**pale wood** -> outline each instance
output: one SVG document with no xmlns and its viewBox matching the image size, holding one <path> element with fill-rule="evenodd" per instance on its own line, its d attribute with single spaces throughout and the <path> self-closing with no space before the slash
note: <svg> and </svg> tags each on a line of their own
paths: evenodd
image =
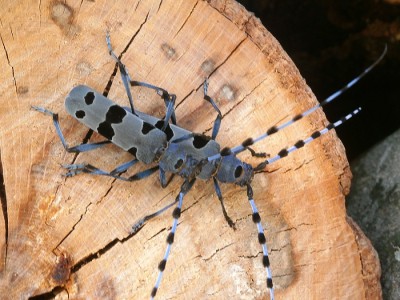
<svg viewBox="0 0 400 300">
<path fill-rule="evenodd" d="M 108 170 L 131 157 L 112 146 L 76 156 L 64 152 L 49 117 L 31 110 L 29 105 L 39 105 L 60 113 L 61 123 L 70 145 L 80 143 L 88 130 L 67 115 L 63 107 L 64 98 L 73 86 L 84 83 L 103 92 L 115 67 L 107 52 L 104 33 L 109 29 L 116 53 L 124 52 L 122 58 L 135 80 L 143 80 L 163 87 L 177 94 L 178 123 L 189 130 L 210 133 L 216 112 L 202 99 L 202 81 L 210 75 L 209 94 L 216 100 L 224 116 L 218 140 L 224 146 L 235 146 L 249 136 L 255 136 L 270 126 L 288 119 L 316 103 L 316 99 L 283 49 L 257 19 L 234 1 L 79 1 L 69 1 L 3 1 L 0 11 L 1 48 L 0 52 L 1 154 L 7 205 L 8 235 L 6 244 L 5 219 L 1 218 L 1 271 L 0 292 L 3 298 L 16 299 L 54 292 L 61 299 L 147 299 L 156 279 L 157 265 L 165 250 L 165 239 L 172 220 L 170 213 L 150 222 L 135 236 L 129 237 L 130 228 L 138 219 L 170 202 L 178 192 L 182 180 L 175 178 L 165 190 L 160 187 L 157 176 L 135 183 L 120 182 L 109 178 L 83 175 L 65 179 L 60 164 L 86 161 Z M 260 210 L 269 245 L 277 299 L 377 299 L 380 294 L 379 276 L 365 276 L 376 272 L 376 268 L 365 269 L 364 257 L 370 257 L 370 266 L 376 264 L 376 257 L 363 255 L 374 248 L 370 245 L 359 247 L 356 234 L 346 220 L 344 196 L 349 191 L 351 175 L 341 141 L 332 133 L 268 167 L 264 173 L 257 174 L 253 182 L 255 200 Z M 236 223 L 237 231 L 231 230 L 224 220 L 211 182 L 198 181 L 184 201 L 184 210 L 159 294 L 160 299 L 266 299 L 265 271 L 261 265 L 261 251 L 244 189 L 228 185 L 222 187 L 228 212 Z M 273 154 L 328 123 L 322 110 L 253 148 Z M 151 92 L 134 88 L 135 101 L 139 109 L 153 115 L 162 116 L 164 109 L 162 102 Z M 109 97 L 120 103 L 128 103 L 118 74 L 113 80 Z M 242 157 L 256 164 L 247 152 Z M 96 134 L 91 140 L 101 140 Z"/>
</svg>

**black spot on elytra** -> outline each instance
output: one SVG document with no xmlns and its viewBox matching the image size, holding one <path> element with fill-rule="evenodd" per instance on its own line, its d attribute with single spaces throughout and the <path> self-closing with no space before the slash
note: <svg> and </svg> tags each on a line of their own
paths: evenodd
<svg viewBox="0 0 400 300">
<path fill-rule="evenodd" d="M 133 147 L 129 149 L 128 152 L 135 156 L 136 156 L 137 150 L 137 148 L 135 147 Z"/>
<path fill-rule="evenodd" d="M 95 96 L 93 92 L 88 92 L 85 96 L 84 98 L 85 100 L 86 105 L 90 105 L 94 102 Z"/>
<path fill-rule="evenodd" d="M 207 143 L 211 140 L 210 137 L 208 137 L 204 135 L 195 135 L 193 141 L 193 145 L 196 149 L 200 149 L 207 145 Z"/>
<path fill-rule="evenodd" d="M 149 123 L 148 123 L 144 121 L 143 120 L 142 130 L 141 130 L 144 135 L 148 134 L 151 130 L 155 129 L 155 127 Z"/>
<path fill-rule="evenodd" d="M 81 119 L 85 117 L 85 112 L 82 110 L 78 110 L 77 112 L 76 110 L 75 116 L 79 119 Z"/>
<path fill-rule="evenodd" d="M 97 129 L 97 132 L 105 137 L 110 140 L 111 140 L 115 133 L 110 123 L 106 121 L 101 123 L 100 123 Z"/>
<path fill-rule="evenodd" d="M 126 115 L 127 114 L 126 110 L 121 107 L 117 105 L 112 105 L 109 109 L 106 114 L 106 122 L 113 123 L 111 124 L 116 124 L 121 123 L 123 119 Z"/>
<path fill-rule="evenodd" d="M 167 136 L 167 139 L 168 141 L 172 139 L 174 135 L 174 134 L 170 126 L 170 124 L 167 124 L 167 126 L 165 130 L 164 131 Z M 163 120 L 159 120 L 155 125 L 155 127 L 161 130 L 164 124 L 164 121 Z"/>
</svg>

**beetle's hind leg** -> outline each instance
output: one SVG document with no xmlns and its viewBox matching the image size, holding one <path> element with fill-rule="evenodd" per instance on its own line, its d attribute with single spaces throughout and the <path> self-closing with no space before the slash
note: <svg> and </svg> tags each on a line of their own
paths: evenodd
<svg viewBox="0 0 400 300">
<path fill-rule="evenodd" d="M 90 164 L 82 163 L 84 164 L 77 164 L 63 165 L 62 167 L 66 168 L 69 171 L 64 175 L 67 177 L 71 177 L 77 175 L 81 173 L 85 173 L 95 175 L 100 175 L 105 176 L 112 177 L 116 179 L 130 182 L 133 181 L 137 181 L 145 178 L 149 176 L 158 170 L 158 166 L 152 167 L 143 171 L 134 174 L 128 177 L 121 176 L 120 174 L 126 171 L 138 162 L 137 158 L 132 160 L 127 162 L 117 167 L 110 172 L 105 171 L 98 168 Z"/>
<path fill-rule="evenodd" d="M 130 106 L 130 110 L 133 114 L 137 115 L 134 108 L 133 98 L 131 93 L 130 86 L 141 86 L 155 90 L 160 97 L 164 100 L 166 107 L 166 115 L 164 119 L 164 125 L 162 130 L 165 131 L 170 119 L 174 125 L 175 123 L 176 125 L 175 106 L 176 95 L 172 94 L 169 94 L 169 92 L 162 88 L 143 82 L 136 81 L 132 81 L 127 68 L 122 62 L 120 58 L 121 56 L 117 56 L 113 50 L 111 44 L 110 36 L 107 31 L 106 37 L 106 41 L 110 56 L 115 60 L 117 64 L 120 71 L 121 77 L 123 83 L 129 100 Z"/>
<path fill-rule="evenodd" d="M 81 144 L 71 147 L 69 147 L 62 132 L 59 121 L 58 116 L 58 114 L 54 113 L 51 111 L 41 107 L 35 106 L 30 106 L 35 110 L 41 112 L 48 115 L 52 117 L 53 121 L 57 134 L 59 137 L 66 151 L 72 153 L 76 153 L 85 152 L 97 149 L 107 144 L 111 144 L 111 141 L 107 140 L 99 142 L 88 144 L 85 143 Z"/>
</svg>

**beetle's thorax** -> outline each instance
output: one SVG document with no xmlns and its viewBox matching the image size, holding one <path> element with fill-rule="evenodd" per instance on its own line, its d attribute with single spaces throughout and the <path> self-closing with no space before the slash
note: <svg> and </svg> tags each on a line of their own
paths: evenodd
<svg viewBox="0 0 400 300">
<path fill-rule="evenodd" d="M 218 181 L 225 183 L 232 183 L 242 186 L 250 184 L 254 175 L 254 171 L 251 165 L 243 162 L 233 154 L 221 157 L 219 160 L 209 162 L 206 157 L 202 160 L 196 159 L 192 156 L 187 154 L 184 147 L 183 147 L 178 143 L 171 143 L 165 148 L 160 149 L 160 156 L 159 164 L 160 168 L 166 172 L 171 172 L 189 180 L 199 176 L 205 166 L 211 165 L 211 172 L 207 173 L 206 177 L 202 176 L 201 179 L 209 179 L 215 176 Z"/>
<path fill-rule="evenodd" d="M 187 154 L 183 147 L 180 146 L 180 144 L 170 143 L 166 149 L 161 154 L 159 162 L 159 166 L 162 170 L 166 172 L 170 172 L 176 174 L 186 179 L 191 180 L 199 175 L 203 167 L 207 161 L 202 161 L 198 160 Z"/>
<path fill-rule="evenodd" d="M 249 164 L 243 162 L 239 159 L 233 154 L 231 154 L 226 156 L 222 156 L 218 163 L 218 169 L 216 174 L 216 178 L 221 182 L 228 183 L 232 183 L 236 184 L 240 186 L 244 186 L 250 184 L 253 178 L 254 174 L 253 167 Z"/>
</svg>

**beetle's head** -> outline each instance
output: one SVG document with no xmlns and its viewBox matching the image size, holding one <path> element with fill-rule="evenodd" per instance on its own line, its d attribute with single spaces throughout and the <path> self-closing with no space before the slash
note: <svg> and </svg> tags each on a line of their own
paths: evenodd
<svg viewBox="0 0 400 300">
<path fill-rule="evenodd" d="M 239 159 L 233 154 L 231 154 L 226 156 L 222 156 L 220 162 L 219 160 L 219 165 L 217 173 L 217 177 L 218 181 L 226 183 L 233 183 L 242 186 L 249 184 L 252 181 L 254 174 L 252 166 L 243 162 Z"/>
</svg>

